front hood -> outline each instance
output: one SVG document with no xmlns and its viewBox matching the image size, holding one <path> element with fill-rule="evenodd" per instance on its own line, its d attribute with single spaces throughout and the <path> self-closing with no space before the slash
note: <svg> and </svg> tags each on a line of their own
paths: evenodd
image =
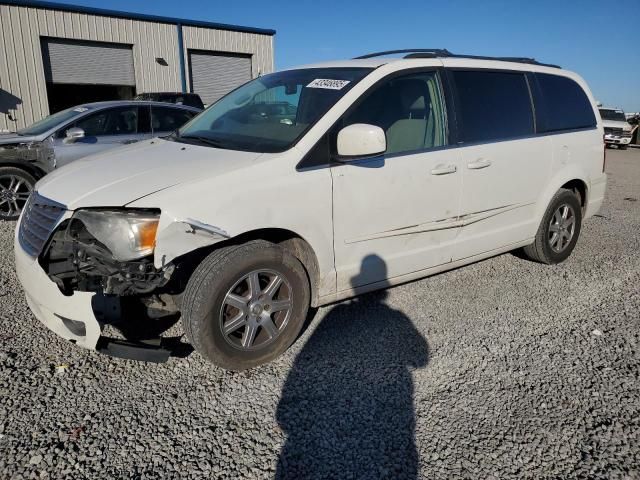
<svg viewBox="0 0 640 480">
<path fill-rule="evenodd" d="M 632 126 L 628 123 L 624 121 L 604 120 L 601 122 L 603 123 L 603 127 L 608 128 L 623 128 L 621 129 L 626 130 L 630 131 Z"/>
<path fill-rule="evenodd" d="M 154 139 L 109 151 L 105 153 L 84 158 L 59 169 L 48 175 L 36 185 L 37 191 L 43 196 L 65 205 L 70 211 L 83 207 L 120 207 L 151 194 L 176 185 L 198 179 L 216 176 L 251 165 L 260 157 L 259 153 L 225 150 Z"/>
<path fill-rule="evenodd" d="M 35 141 L 38 141 L 38 138 L 31 136 L 22 136 L 15 133 L 0 133 L 0 146 L 10 144 L 27 143 Z"/>
</svg>

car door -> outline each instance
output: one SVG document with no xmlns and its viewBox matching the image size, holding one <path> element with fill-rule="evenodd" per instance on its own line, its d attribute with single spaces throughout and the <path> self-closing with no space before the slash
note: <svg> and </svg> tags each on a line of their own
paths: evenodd
<svg viewBox="0 0 640 480">
<path fill-rule="evenodd" d="M 55 146 L 56 166 L 60 167 L 82 157 L 102 152 L 115 147 L 136 142 L 144 138 L 145 133 L 138 132 L 139 106 L 135 105 L 106 108 L 86 116 L 67 126 L 56 135 Z M 85 136 L 72 142 L 65 140 L 66 132 L 71 128 L 81 128 Z"/>
<path fill-rule="evenodd" d="M 340 121 L 336 129 L 357 123 L 373 124 L 382 128 L 387 136 L 387 151 L 381 156 L 332 165 L 334 216 L 334 245 L 338 292 L 398 277 L 450 262 L 458 228 L 457 219 L 459 212 L 462 184 L 458 149 L 448 147 L 447 116 L 439 72 L 431 70 L 397 76 L 383 81 L 373 88 Z"/>
<path fill-rule="evenodd" d="M 169 135 L 195 116 L 195 112 L 182 108 L 167 106 L 157 106 L 153 105 L 151 109 L 151 117 L 153 136 L 158 137 Z"/>
<path fill-rule="evenodd" d="M 549 137 L 536 136 L 532 92 L 526 72 L 462 69 L 452 69 L 447 71 L 455 92 L 456 120 L 462 165 L 463 195 L 461 205 L 461 219 L 463 223 L 455 250 L 454 260 L 463 259 L 521 242 L 533 237 L 538 226 L 535 213 L 537 200 L 549 176 L 552 145 Z"/>
</svg>

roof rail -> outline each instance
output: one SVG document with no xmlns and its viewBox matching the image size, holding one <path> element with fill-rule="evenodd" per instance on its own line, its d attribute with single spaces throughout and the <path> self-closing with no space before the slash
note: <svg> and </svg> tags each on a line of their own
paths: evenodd
<svg viewBox="0 0 640 480">
<path fill-rule="evenodd" d="M 402 54 L 404 53 L 425 55 L 419 58 L 431 58 L 448 56 L 453 55 L 445 49 L 422 49 L 408 49 L 392 50 L 372 53 L 356 57 L 354 59 L 365 59 L 388 55 L 395 54 Z"/>
<path fill-rule="evenodd" d="M 490 60 L 529 64 L 557 68 L 562 68 L 554 64 L 550 64 L 539 62 L 533 58 L 525 57 L 499 57 L 457 54 L 452 53 L 445 49 L 402 49 L 400 50 L 393 50 L 373 53 L 357 57 L 355 59 L 365 59 L 394 54 L 408 54 L 403 57 L 407 59 L 416 58 L 462 58 L 484 60 Z"/>
</svg>

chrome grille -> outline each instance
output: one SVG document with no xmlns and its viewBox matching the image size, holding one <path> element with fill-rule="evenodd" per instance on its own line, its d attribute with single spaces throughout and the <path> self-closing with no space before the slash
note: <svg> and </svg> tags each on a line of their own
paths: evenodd
<svg viewBox="0 0 640 480">
<path fill-rule="evenodd" d="M 66 210 L 64 206 L 46 198 L 41 196 L 35 191 L 30 197 L 24 209 L 19 228 L 18 238 L 21 246 L 25 252 L 34 258 L 38 256 L 41 252 Z"/>
<path fill-rule="evenodd" d="M 604 129 L 605 135 L 610 135 L 622 137 L 629 137 L 631 136 L 631 132 L 625 132 L 622 128 L 610 127 L 605 127 Z"/>
</svg>

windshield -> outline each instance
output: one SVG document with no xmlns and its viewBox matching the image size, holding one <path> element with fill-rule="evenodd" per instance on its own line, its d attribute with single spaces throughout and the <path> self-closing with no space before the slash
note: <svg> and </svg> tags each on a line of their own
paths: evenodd
<svg viewBox="0 0 640 480">
<path fill-rule="evenodd" d="M 359 81 L 372 70 L 368 68 L 317 68 L 286 71 L 262 76 L 242 86 L 221 99 L 180 129 L 175 139 L 182 141 L 193 141 L 220 148 L 259 152 L 281 152 L 289 148 Z"/>
<path fill-rule="evenodd" d="M 626 122 L 626 118 L 623 111 L 619 110 L 605 109 L 600 109 L 600 114 L 602 119 L 604 120 L 617 121 L 621 121 Z"/>
<path fill-rule="evenodd" d="M 17 131 L 18 134 L 23 135 L 39 135 L 46 132 L 51 129 L 66 122 L 83 113 L 89 110 L 87 107 L 74 107 L 69 109 L 58 112 L 32 124 L 28 127 Z"/>
</svg>

